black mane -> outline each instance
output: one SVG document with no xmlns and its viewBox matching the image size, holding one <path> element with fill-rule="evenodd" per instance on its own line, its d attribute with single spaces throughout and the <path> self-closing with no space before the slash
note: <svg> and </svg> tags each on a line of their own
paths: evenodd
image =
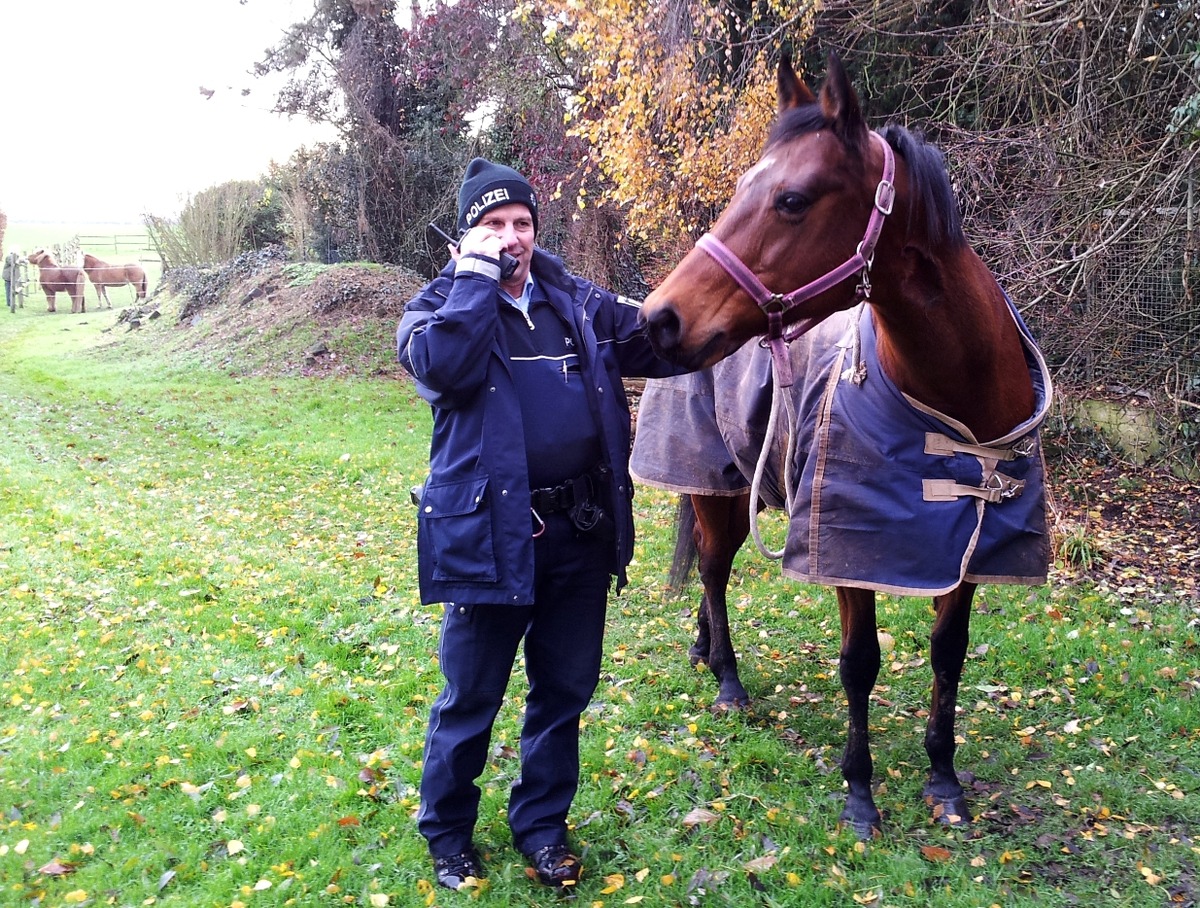
<svg viewBox="0 0 1200 908">
<path fill-rule="evenodd" d="M 938 148 L 926 142 L 922 134 L 913 132 L 897 124 L 888 124 L 881 132 L 882 137 L 907 163 L 909 170 L 909 189 L 914 202 L 910 217 L 915 217 L 922 209 L 925 217 L 925 231 L 931 243 L 955 246 L 967 243 L 962 228 L 960 209 L 947 173 L 944 156 Z"/>
</svg>

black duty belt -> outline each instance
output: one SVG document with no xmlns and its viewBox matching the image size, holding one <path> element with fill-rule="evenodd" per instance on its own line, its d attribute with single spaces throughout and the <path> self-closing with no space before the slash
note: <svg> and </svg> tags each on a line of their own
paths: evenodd
<svg viewBox="0 0 1200 908">
<path fill-rule="evenodd" d="M 574 479 L 568 480 L 556 486 L 534 489 L 530 491 L 532 509 L 540 515 L 545 515 L 570 509 L 578 503 L 589 501 L 594 497 L 591 476 L 590 474 L 584 474 Z"/>
</svg>

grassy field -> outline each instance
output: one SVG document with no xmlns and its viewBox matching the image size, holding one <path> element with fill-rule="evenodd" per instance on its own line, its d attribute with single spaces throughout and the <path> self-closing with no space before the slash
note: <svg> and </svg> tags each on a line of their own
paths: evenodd
<svg viewBox="0 0 1200 908">
<path fill-rule="evenodd" d="M 148 288 L 152 293 L 161 275 L 161 262 L 150 249 L 148 234 L 143 225 L 78 223 L 8 223 L 4 238 L 5 252 L 17 248 L 27 254 L 41 247 L 53 251 L 54 245 L 67 243 L 79 236 L 82 249 L 111 264 L 139 263 L 147 270 Z M 46 306 L 45 297 L 36 281 L 37 268 L 30 268 L 31 285 L 26 306 L 44 310 Z M 107 296 L 114 307 L 132 304 L 136 298 L 131 286 L 109 289 Z M 95 289 L 88 280 L 85 291 L 85 304 L 90 309 L 97 307 L 99 302 Z M 70 303 L 65 294 L 60 293 L 55 304 L 70 309 Z"/>
<path fill-rule="evenodd" d="M 258 906 L 554 905 L 558 900 L 529 881 L 504 822 L 507 789 L 516 775 L 521 684 L 515 684 L 497 726 L 477 834 L 491 876 L 482 892 L 438 890 L 413 821 L 427 708 L 441 685 L 435 658 L 439 610 L 417 600 L 413 516 L 406 491 L 425 472 L 428 410 L 399 379 L 245 377 L 186 355 L 163 355 L 180 329 L 166 304 L 165 317 L 136 333 L 112 332 L 114 316 L 50 317 L 35 309 L 0 319 L 0 704 L 0 904 Z M 664 594 L 674 501 L 644 489 L 637 499 L 640 539 L 630 587 L 611 604 L 604 673 L 582 735 L 583 783 L 571 817 L 587 869 L 576 902 L 587 906 L 1170 906 L 1196 903 L 1200 823 L 1197 613 L 1178 602 L 1115 601 L 1077 587 L 985 588 L 978 597 L 957 731 L 975 822 L 966 829 L 935 826 L 920 801 L 925 762 L 921 741 L 930 681 L 927 601 L 882 597 L 879 619 L 889 642 L 871 713 L 879 804 L 887 812 L 884 837 L 864 844 L 836 826 L 843 788 L 837 767 L 846 719 L 837 670 L 838 620 L 831 592 L 781 580 L 777 566 L 745 551 L 729 599 L 752 711 L 714 714 L 712 677 L 688 664 L 696 589 L 681 601 Z"/>
</svg>

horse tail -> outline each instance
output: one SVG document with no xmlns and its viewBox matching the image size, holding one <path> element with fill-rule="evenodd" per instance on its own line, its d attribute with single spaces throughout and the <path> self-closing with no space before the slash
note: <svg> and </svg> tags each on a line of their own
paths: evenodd
<svg viewBox="0 0 1200 908">
<path fill-rule="evenodd" d="M 668 587 L 673 594 L 681 593 L 698 559 L 698 550 L 696 546 L 694 534 L 696 522 L 696 514 L 691 495 L 681 495 L 676 517 L 676 544 L 669 576 Z"/>
<path fill-rule="evenodd" d="M 147 293 L 147 287 L 148 281 L 146 273 L 143 268 L 139 270 L 135 284 L 136 298 L 139 300 L 145 300 Z"/>
</svg>

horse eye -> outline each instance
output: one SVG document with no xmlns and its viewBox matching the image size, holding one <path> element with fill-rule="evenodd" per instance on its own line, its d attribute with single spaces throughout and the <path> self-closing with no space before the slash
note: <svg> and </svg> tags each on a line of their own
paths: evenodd
<svg viewBox="0 0 1200 908">
<path fill-rule="evenodd" d="M 803 214 L 809 205 L 807 198 L 801 193 L 794 191 L 785 191 L 778 194 L 776 198 L 775 205 L 778 211 L 785 216 L 790 216 L 794 217 Z"/>
</svg>

